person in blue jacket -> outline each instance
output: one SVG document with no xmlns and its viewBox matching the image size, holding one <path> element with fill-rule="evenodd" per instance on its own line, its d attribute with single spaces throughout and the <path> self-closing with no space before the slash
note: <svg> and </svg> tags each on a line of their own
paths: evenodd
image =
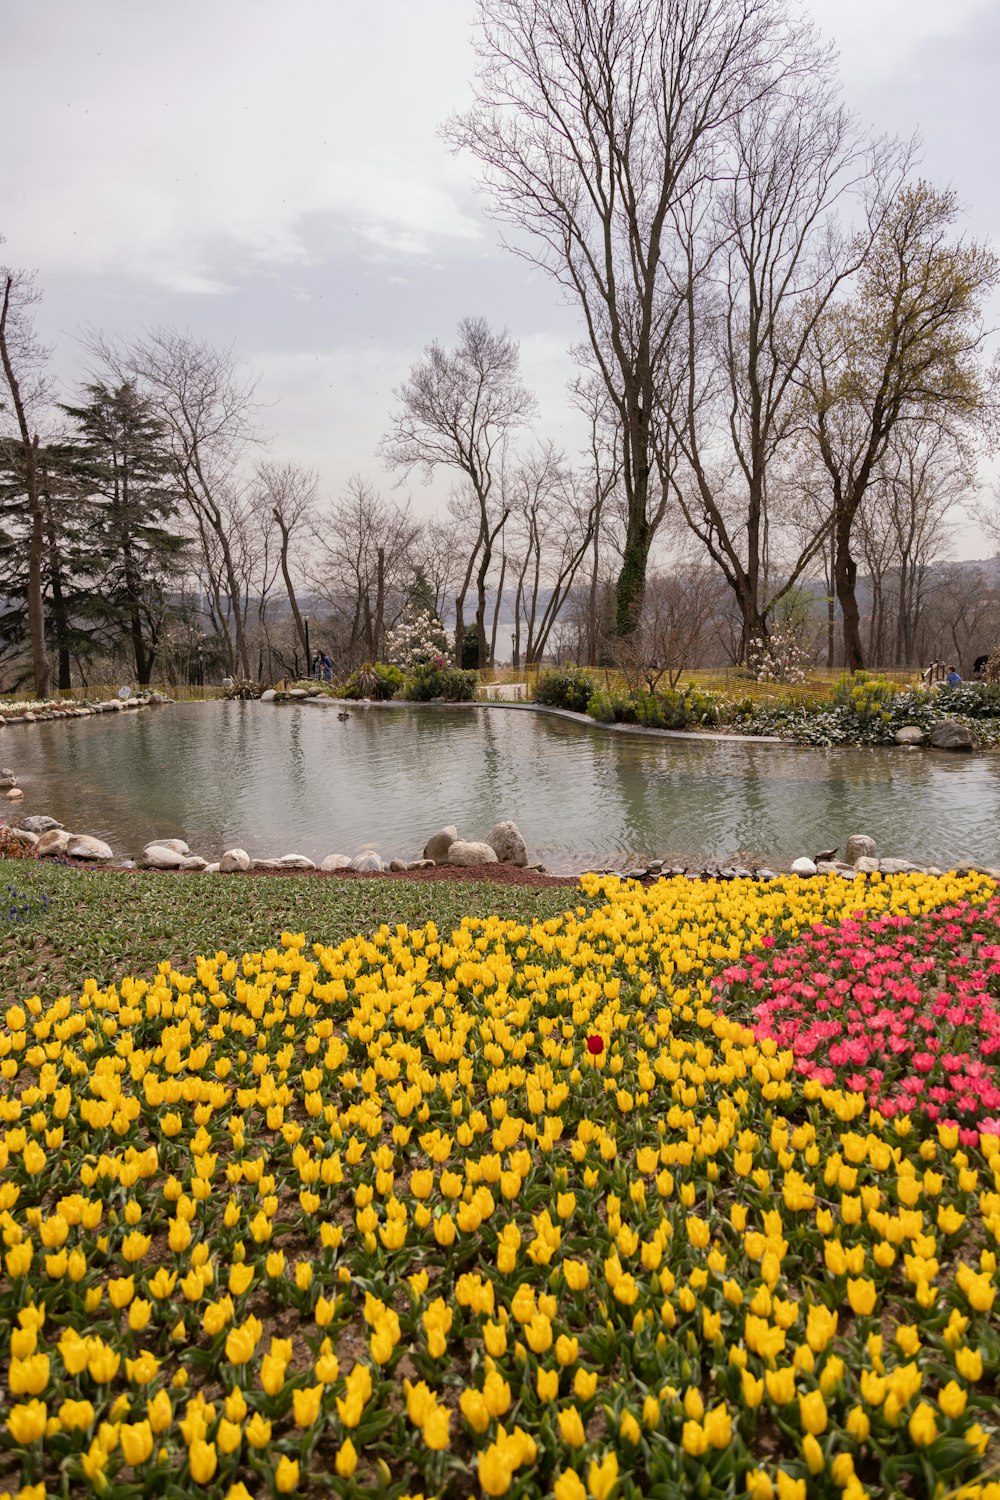
<svg viewBox="0 0 1000 1500">
<path fill-rule="evenodd" d="M 955 665 L 950 665 L 946 678 L 946 682 L 949 687 L 954 687 L 962 683 L 962 678 Z"/>
</svg>

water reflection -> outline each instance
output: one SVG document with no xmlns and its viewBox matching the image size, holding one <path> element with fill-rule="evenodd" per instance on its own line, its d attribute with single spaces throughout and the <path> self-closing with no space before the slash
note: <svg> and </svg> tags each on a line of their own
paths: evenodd
<svg viewBox="0 0 1000 1500">
<path fill-rule="evenodd" d="M 451 821 L 468 837 L 480 837 L 501 817 L 517 820 L 535 853 L 552 869 L 574 869 L 620 856 L 733 860 L 741 851 L 777 861 L 843 843 L 850 832 L 871 832 L 883 851 L 946 864 L 967 856 L 996 863 L 1000 786 L 1000 757 L 886 750 L 813 750 L 787 746 L 611 734 L 570 721 L 514 711 L 451 708 L 403 709 L 353 708 L 345 721 L 332 709 L 226 703 L 189 705 L 7 731 L 5 759 L 14 765 L 25 792 L 22 812 L 49 812 L 71 828 L 97 833 L 123 852 L 135 853 L 153 836 L 180 836 L 209 858 L 236 843 L 261 856 L 297 851 L 315 858 L 370 846 L 387 855 L 418 856 L 429 833 Z"/>
</svg>

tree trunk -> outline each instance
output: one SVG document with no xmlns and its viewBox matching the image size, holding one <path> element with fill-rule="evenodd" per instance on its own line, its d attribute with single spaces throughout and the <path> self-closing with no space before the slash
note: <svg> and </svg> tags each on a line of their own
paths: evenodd
<svg viewBox="0 0 1000 1500">
<path fill-rule="evenodd" d="M 385 554 L 384 547 L 379 546 L 377 554 L 377 578 L 376 611 L 374 630 L 374 661 L 381 661 L 384 653 L 384 618 L 385 596 Z"/>
<path fill-rule="evenodd" d="M 619 638 L 629 638 L 639 627 L 644 599 L 646 573 L 651 537 L 645 514 L 646 495 L 644 486 L 641 495 L 631 497 L 630 510 L 621 567 L 616 585 L 616 633 Z"/>
<path fill-rule="evenodd" d="M 274 506 L 272 513 L 279 527 L 281 537 L 280 558 L 280 565 L 297 637 L 305 651 L 306 645 L 304 627 L 288 565 L 289 529 L 279 509 Z"/>
<path fill-rule="evenodd" d="M 495 664 L 496 642 L 499 618 L 502 605 L 507 560 L 505 550 L 502 555 L 502 561 L 499 584 L 496 599 L 493 617 L 489 657 L 489 662 L 491 666 Z"/>
<path fill-rule="evenodd" d="M 857 565 L 850 551 L 850 521 L 843 511 L 837 525 L 835 561 L 834 565 L 836 593 L 842 616 L 846 669 L 852 674 L 865 666 L 860 630 L 860 618 L 856 595 Z"/>
</svg>

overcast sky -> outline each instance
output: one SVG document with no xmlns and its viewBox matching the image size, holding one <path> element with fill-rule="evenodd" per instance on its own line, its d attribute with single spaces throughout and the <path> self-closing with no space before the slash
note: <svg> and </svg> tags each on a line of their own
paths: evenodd
<svg viewBox="0 0 1000 1500">
<path fill-rule="evenodd" d="M 331 495 L 356 471 L 391 487 L 374 454 L 392 404 L 392 390 L 431 338 L 448 343 L 460 317 L 473 313 L 508 327 L 520 341 L 525 379 L 540 397 L 540 429 L 573 448 L 579 433 L 564 397 L 568 345 L 580 336 L 576 317 L 549 280 L 498 248 L 499 231 L 473 191 L 471 159 L 452 159 L 436 132 L 444 117 L 470 100 L 472 0 L 283 0 L 179 0 L 147 6 L 128 0 L 7 0 L 0 76 L 5 148 L 0 260 L 35 268 L 45 297 L 37 319 L 61 378 L 78 379 L 77 332 L 85 323 L 127 336 L 166 323 L 235 350 L 261 377 L 259 390 L 275 455 L 314 467 Z M 1000 7 L 995 0 L 808 0 L 804 7 L 839 48 L 845 98 L 877 130 L 923 137 L 922 175 L 958 190 L 969 233 L 1000 243 L 1000 200 L 995 155 L 996 92 L 1000 71 Z M 964 556 L 984 551 L 968 528 L 957 549 Z M 426 509 L 429 497 L 413 484 L 415 502 Z"/>
</svg>

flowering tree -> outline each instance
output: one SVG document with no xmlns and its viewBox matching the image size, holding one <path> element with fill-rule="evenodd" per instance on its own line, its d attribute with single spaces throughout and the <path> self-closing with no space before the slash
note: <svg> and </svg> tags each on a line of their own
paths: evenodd
<svg viewBox="0 0 1000 1500">
<path fill-rule="evenodd" d="M 802 683 L 805 679 L 807 666 L 811 663 L 810 653 L 802 644 L 797 631 L 789 621 L 773 627 L 767 639 L 753 639 L 748 650 L 748 661 L 758 682 Z"/>
<path fill-rule="evenodd" d="M 444 627 L 439 617 L 428 610 L 406 611 L 398 626 L 386 636 L 386 653 L 387 659 L 408 673 L 429 665 L 443 665 L 448 648 Z"/>
</svg>

